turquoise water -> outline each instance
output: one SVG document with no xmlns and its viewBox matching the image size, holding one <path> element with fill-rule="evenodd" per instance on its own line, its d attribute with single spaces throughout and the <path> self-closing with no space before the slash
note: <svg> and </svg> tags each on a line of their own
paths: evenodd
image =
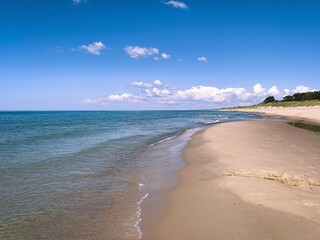
<svg viewBox="0 0 320 240">
<path fill-rule="evenodd" d="M 198 129 L 221 122 L 258 118 L 255 114 L 228 112 L 206 111 L 143 111 L 107 112 L 0 112 L 0 230 L 0 239 L 139 239 L 139 205 L 147 194 L 142 188 L 149 176 L 160 168 L 175 163 L 173 158 L 169 161 L 155 155 L 160 152 L 165 153 L 171 146 L 174 150 L 175 139 L 180 139 L 179 145 L 188 138 L 178 137 L 185 135 L 187 130 Z M 171 140 L 170 147 L 164 143 Z"/>
</svg>

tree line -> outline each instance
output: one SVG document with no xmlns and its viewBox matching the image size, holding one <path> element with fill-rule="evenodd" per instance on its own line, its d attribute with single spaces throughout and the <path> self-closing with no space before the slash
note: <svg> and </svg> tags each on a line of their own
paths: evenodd
<svg viewBox="0 0 320 240">
<path fill-rule="evenodd" d="M 295 101 L 299 101 L 316 100 L 320 100 L 320 91 L 312 91 L 314 92 L 296 93 L 292 95 L 288 95 L 283 98 L 282 102 Z M 276 101 L 274 97 L 273 96 L 269 96 L 261 103 L 265 103 L 274 102 Z"/>
</svg>

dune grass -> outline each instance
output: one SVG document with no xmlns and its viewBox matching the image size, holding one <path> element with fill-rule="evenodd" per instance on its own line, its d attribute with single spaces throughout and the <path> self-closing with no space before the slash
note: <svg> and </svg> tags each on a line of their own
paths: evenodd
<svg viewBox="0 0 320 240">
<path fill-rule="evenodd" d="M 314 106 L 320 106 L 320 100 L 308 100 L 306 101 L 279 101 L 267 103 L 262 103 L 251 106 L 240 106 L 228 108 L 224 108 L 224 110 L 228 110 L 228 109 L 232 110 L 237 109 L 252 109 L 264 107 L 295 107 Z"/>
<path fill-rule="evenodd" d="M 308 100 L 304 101 L 286 101 L 272 102 L 264 104 L 258 104 L 251 107 L 269 107 L 267 106 L 274 107 L 293 107 L 310 106 L 320 106 L 320 100 Z"/>
</svg>

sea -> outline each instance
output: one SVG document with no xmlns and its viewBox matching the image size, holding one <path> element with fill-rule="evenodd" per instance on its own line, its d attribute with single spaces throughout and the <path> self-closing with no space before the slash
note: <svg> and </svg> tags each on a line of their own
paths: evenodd
<svg viewBox="0 0 320 240">
<path fill-rule="evenodd" d="M 140 225 L 143 220 L 160 217 L 161 210 L 157 216 L 149 213 L 153 209 L 161 209 L 161 202 L 165 201 L 165 193 L 177 184 L 179 180 L 175 173 L 183 167 L 182 151 L 194 133 L 209 126 L 226 122 L 263 118 L 252 113 L 226 112 L 210 110 L 200 110 L 196 111 L 44 111 L 0 112 L 0 240 L 33 240 L 42 239 L 51 240 L 96 239 L 128 239 L 136 240 L 141 239 L 144 233 Z M 155 200 L 148 203 L 148 199 Z"/>
</svg>

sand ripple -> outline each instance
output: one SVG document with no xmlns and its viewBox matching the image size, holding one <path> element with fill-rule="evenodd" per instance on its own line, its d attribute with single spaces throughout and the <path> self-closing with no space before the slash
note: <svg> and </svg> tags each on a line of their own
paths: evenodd
<svg viewBox="0 0 320 240">
<path fill-rule="evenodd" d="M 320 187 L 320 181 L 316 179 L 310 177 L 306 175 L 297 175 L 293 173 L 289 173 L 285 172 L 284 173 L 266 172 L 261 172 L 241 171 L 229 171 L 224 174 L 227 176 L 234 176 L 252 178 L 262 179 L 274 181 L 290 186 L 290 187 L 305 188 L 313 189 L 315 187 Z"/>
</svg>

